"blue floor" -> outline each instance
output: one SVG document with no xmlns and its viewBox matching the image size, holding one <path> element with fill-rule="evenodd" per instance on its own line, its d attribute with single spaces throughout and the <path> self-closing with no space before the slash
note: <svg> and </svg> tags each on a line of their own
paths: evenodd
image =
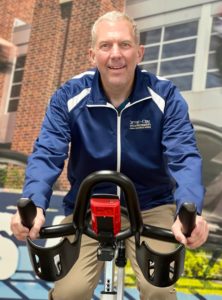
<svg viewBox="0 0 222 300">
<path fill-rule="evenodd" d="M 34 300 L 47 300 L 48 291 L 51 285 L 44 284 L 45 286 L 39 283 L 38 280 L 30 282 L 20 282 L 11 280 L 11 282 L 0 281 L 0 299 L 9 300 L 19 299 L 24 300 L 24 299 L 29 300 L 27 299 Z M 222 296 L 207 295 L 201 296 L 203 295 L 196 295 L 186 294 L 178 292 L 177 297 L 178 300 L 222 300 Z M 138 292 L 136 288 L 126 288 L 125 291 L 124 300 L 138 300 L 139 296 Z M 104 286 L 99 284 L 95 291 L 94 296 L 92 300 L 100 300 L 100 293 Z"/>
<path fill-rule="evenodd" d="M 181 293 L 178 292 L 177 295 L 178 300 L 222 300 L 222 296 L 208 295 L 203 295 L 203 296 L 198 294 L 198 295 L 185 294 Z"/>
<path fill-rule="evenodd" d="M 203 295 L 205 296 L 198 294 L 194 295 L 181 293 L 182 292 L 178 292 L 177 295 L 177 300 L 222 300 L 222 296 L 208 295 Z M 138 300 L 139 298 L 139 294 L 136 288 L 125 288 L 125 291 L 124 300 Z M 100 293 L 103 288 L 103 285 L 99 285 L 96 289 L 95 291 L 93 300 L 97 300 L 101 299 L 99 297 Z"/>
</svg>

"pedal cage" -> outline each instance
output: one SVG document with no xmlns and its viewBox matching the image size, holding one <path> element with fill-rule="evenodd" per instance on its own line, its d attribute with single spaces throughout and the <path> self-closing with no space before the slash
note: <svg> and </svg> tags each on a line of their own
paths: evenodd
<svg viewBox="0 0 222 300">
<path fill-rule="evenodd" d="M 54 246 L 50 247 L 42 247 L 34 243 L 31 239 L 27 238 L 27 245 L 31 262 L 34 270 L 37 276 L 41 279 L 48 281 L 56 281 L 63 278 L 70 270 L 78 259 L 80 250 L 81 242 L 81 235 L 78 235 L 74 242 L 69 242 L 68 238 L 64 238 L 61 242 Z"/>
<path fill-rule="evenodd" d="M 169 253 L 161 253 L 157 252 L 152 249 L 143 241 L 141 244 L 136 243 L 136 258 L 139 266 L 144 276 L 148 282 L 155 286 L 160 287 L 167 287 L 172 285 L 178 280 L 182 273 L 184 269 L 185 250 L 184 246 L 180 244 L 175 250 Z"/>
</svg>

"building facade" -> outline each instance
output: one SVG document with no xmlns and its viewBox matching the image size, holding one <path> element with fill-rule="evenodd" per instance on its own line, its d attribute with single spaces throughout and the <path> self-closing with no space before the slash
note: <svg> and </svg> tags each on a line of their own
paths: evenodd
<svg viewBox="0 0 222 300">
<path fill-rule="evenodd" d="M 191 118 L 222 126 L 222 103 L 221 99 L 222 95 L 222 80 L 218 65 L 218 59 L 222 60 L 222 52 L 217 56 L 216 52 L 222 40 L 219 36 L 222 29 L 222 19 L 218 25 L 217 21 L 218 15 L 222 13 L 222 2 L 217 0 L 190 0 L 186 1 L 168 0 L 142 0 L 127 0 L 126 12 L 135 19 L 141 34 L 141 42 L 145 45 L 146 49 L 142 65 L 144 67 L 160 76 L 173 80 L 182 92 L 189 105 L 190 113 Z"/>
<path fill-rule="evenodd" d="M 1 35 L 5 38 L 14 42 L 18 47 L 18 56 L 11 74 L 0 75 L 0 146 L 29 155 L 32 150 L 33 143 L 38 134 L 50 96 L 66 80 L 90 67 L 88 56 L 88 49 L 90 45 L 90 29 L 96 18 L 110 9 L 125 10 L 137 22 L 140 33 L 141 43 L 145 45 L 145 54 L 141 66 L 158 75 L 172 80 L 178 85 L 189 105 L 191 119 L 222 127 L 222 81 L 217 62 L 217 50 L 219 41 L 216 24 L 219 11 L 222 10 L 221 1 L 215 0 L 191 0 L 183 2 L 175 0 L 63 0 L 30 0 L 26 1 L 0 0 L 0 21 Z M 68 189 L 65 170 L 56 187 L 60 189 Z"/>
</svg>

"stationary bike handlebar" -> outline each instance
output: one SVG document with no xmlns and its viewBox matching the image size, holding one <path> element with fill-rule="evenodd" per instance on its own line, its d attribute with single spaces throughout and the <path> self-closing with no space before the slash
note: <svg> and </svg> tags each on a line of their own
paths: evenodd
<svg viewBox="0 0 222 300">
<path fill-rule="evenodd" d="M 166 256 L 151 250 L 143 241 L 140 245 L 140 236 L 148 237 L 155 239 L 174 243 L 178 243 L 171 231 L 166 229 L 157 227 L 143 223 L 136 191 L 134 185 L 130 179 L 121 173 L 113 171 L 98 171 L 91 174 L 85 178 L 80 186 L 77 196 L 74 210 L 72 223 L 52 226 L 43 227 L 40 231 L 40 239 L 61 237 L 75 234 L 76 238 L 75 242 L 71 245 L 67 241 L 63 242 L 57 247 L 46 249 L 35 245 L 28 237 L 27 241 L 33 266 L 37 274 L 42 279 L 55 281 L 65 276 L 72 264 L 74 264 L 78 258 L 81 241 L 81 235 L 85 234 L 99 241 L 98 236 L 86 221 L 89 201 L 92 195 L 92 189 L 97 183 L 110 182 L 120 187 L 124 194 L 126 208 L 124 209 L 129 219 L 130 226 L 116 234 L 115 241 L 119 241 L 135 236 L 136 252 L 136 257 L 139 265 L 146 279 L 155 285 L 160 286 L 167 286 L 175 282 L 183 271 L 179 261 L 184 260 L 184 248 L 181 244 L 178 249 Z M 181 207 L 179 211 L 179 217 L 183 225 L 185 235 L 189 236 L 195 227 L 196 207 L 193 203 L 186 202 Z M 18 202 L 18 208 L 22 222 L 26 227 L 31 228 L 36 214 L 36 208 L 33 202 L 29 199 L 22 198 Z M 73 253 L 71 246 L 75 248 L 75 256 L 72 261 L 63 261 L 59 264 L 64 265 L 66 270 L 63 272 L 56 267 L 56 269 L 43 271 L 44 265 L 48 263 L 48 268 L 54 264 L 55 257 L 66 251 Z M 166 263 L 169 273 L 166 277 L 162 270 L 162 262 Z M 175 270 L 172 277 L 170 274 L 172 267 L 171 261 L 175 261 Z M 150 274 L 147 270 L 153 269 L 153 265 L 156 265 L 155 276 Z M 56 277 L 51 273 L 57 272 Z M 39 261 L 35 261 L 37 255 Z M 48 252 L 52 252 L 51 256 Z"/>
<path fill-rule="evenodd" d="M 44 239 L 47 238 L 54 238 L 61 237 L 73 234 L 78 230 L 83 233 L 87 234 L 96 240 L 97 237 L 90 227 L 86 227 L 86 218 L 89 200 L 91 196 L 92 189 L 96 184 L 104 182 L 111 182 L 119 186 L 124 191 L 126 202 L 126 206 L 130 223 L 130 228 L 121 232 L 116 235 L 116 240 L 123 240 L 133 235 L 137 232 L 140 232 L 142 236 L 170 242 L 177 243 L 177 241 L 171 231 L 166 229 L 150 225 L 143 224 L 139 207 L 137 194 L 133 184 L 130 179 L 121 173 L 113 171 L 99 171 L 91 174 L 86 178 L 80 186 L 73 215 L 73 223 L 43 227 L 40 231 L 40 238 Z M 195 226 L 196 208 L 193 203 L 186 202 L 181 207 L 179 211 L 179 216 L 184 228 L 184 234 L 189 237 Z M 18 202 L 18 209 L 24 226 L 31 228 L 36 214 L 36 207 L 31 199 L 20 198 Z"/>
</svg>

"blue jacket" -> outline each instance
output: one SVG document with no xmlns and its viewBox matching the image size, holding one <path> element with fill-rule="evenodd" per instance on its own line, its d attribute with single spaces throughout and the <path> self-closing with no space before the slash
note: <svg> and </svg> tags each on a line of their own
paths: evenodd
<svg viewBox="0 0 222 300">
<path fill-rule="evenodd" d="M 52 97 L 45 116 L 40 134 L 35 143 L 33 152 L 29 159 L 26 174 L 23 196 L 32 198 L 37 206 L 47 209 L 52 192 L 52 187 L 64 166 L 64 160 L 69 156 L 68 169 L 68 178 L 71 186 L 70 190 L 64 198 L 65 215 L 72 213 L 77 192 L 81 181 L 93 171 L 102 170 L 111 170 L 120 171 L 131 179 L 135 185 L 142 211 L 163 204 L 176 202 L 178 209 L 184 201 L 195 201 L 199 213 L 201 213 L 204 194 L 201 173 L 201 159 L 196 144 L 193 128 L 188 115 L 188 106 L 178 90 L 171 81 L 157 77 L 152 74 L 137 67 L 135 74 L 134 89 L 125 108 L 119 113 L 106 98 L 101 87 L 99 70 L 91 70 L 74 77 L 58 89 Z M 95 187 L 95 193 L 116 193 L 116 187 L 111 184 L 102 184 Z"/>
</svg>

